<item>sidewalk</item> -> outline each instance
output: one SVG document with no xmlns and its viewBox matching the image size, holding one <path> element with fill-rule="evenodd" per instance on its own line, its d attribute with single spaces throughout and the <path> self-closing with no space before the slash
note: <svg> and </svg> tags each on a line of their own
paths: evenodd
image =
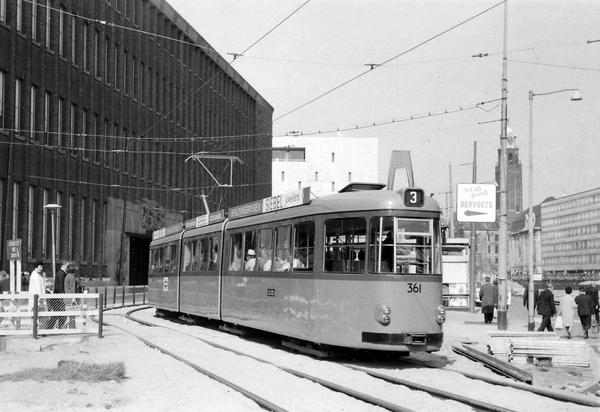
<svg viewBox="0 0 600 412">
<path fill-rule="evenodd" d="M 590 349 L 590 368 L 557 366 L 542 366 L 528 365 L 525 369 L 534 374 L 534 381 L 550 386 L 558 385 L 562 381 L 569 382 L 575 380 L 582 386 L 600 383 L 600 334 L 589 333 L 589 339 L 583 339 L 583 331 L 579 320 L 576 315 L 575 323 L 571 331 L 573 337 L 572 341 L 584 341 Z M 468 311 L 451 309 L 447 311 L 447 320 L 443 327 L 445 344 L 469 343 L 472 347 L 487 354 L 487 343 L 490 338 L 489 332 L 502 332 L 498 328 L 497 319 L 491 324 L 485 324 L 481 308 L 476 306 L 474 314 Z M 512 303 L 507 310 L 507 326 L 506 331 L 523 332 L 528 332 L 528 315 L 527 308 L 523 306 L 521 297 L 513 296 Z M 564 329 L 556 330 L 552 333 L 567 341 L 567 335 Z M 541 323 L 541 316 L 536 314 L 535 319 L 535 330 L 537 331 Z"/>
</svg>

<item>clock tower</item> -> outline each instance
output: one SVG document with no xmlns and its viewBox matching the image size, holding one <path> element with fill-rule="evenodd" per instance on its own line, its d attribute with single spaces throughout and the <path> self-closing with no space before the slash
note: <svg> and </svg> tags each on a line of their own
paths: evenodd
<svg viewBox="0 0 600 412">
<path fill-rule="evenodd" d="M 507 212 L 508 226 L 510 227 L 516 215 L 523 210 L 522 165 L 519 158 L 519 149 L 516 143 L 517 136 L 513 132 L 509 130 L 507 137 L 506 155 L 507 159 L 507 174 L 506 178 L 507 198 Z M 500 179 L 500 158 L 501 150 L 498 148 L 498 161 L 495 170 L 495 175 L 496 181 L 499 185 Z M 497 206 L 499 209 L 499 192 L 497 195 Z"/>
</svg>

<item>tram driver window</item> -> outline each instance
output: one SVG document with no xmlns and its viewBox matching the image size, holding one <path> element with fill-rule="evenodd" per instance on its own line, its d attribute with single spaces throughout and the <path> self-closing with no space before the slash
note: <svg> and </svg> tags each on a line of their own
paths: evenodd
<svg viewBox="0 0 600 412">
<path fill-rule="evenodd" d="M 366 220 L 362 218 L 348 218 L 346 219 L 334 219 L 325 221 L 325 229 L 324 272 L 330 272 L 361 273 L 364 271 L 366 235 Z"/>
<path fill-rule="evenodd" d="M 369 271 L 377 273 L 407 273 L 415 274 L 440 272 L 433 268 L 432 254 L 433 248 L 433 222 L 428 219 L 407 219 L 387 217 L 371 219 L 369 266 Z"/>
</svg>

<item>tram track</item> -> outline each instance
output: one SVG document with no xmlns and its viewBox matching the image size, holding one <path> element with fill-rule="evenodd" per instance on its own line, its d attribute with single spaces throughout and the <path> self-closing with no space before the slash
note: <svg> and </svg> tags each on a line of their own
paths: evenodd
<svg viewBox="0 0 600 412">
<path fill-rule="evenodd" d="M 127 313 L 127 318 L 135 322 L 149 326 L 164 328 L 190 337 L 220 350 L 227 351 L 236 355 L 250 358 L 258 362 L 272 366 L 282 371 L 302 379 L 308 380 L 329 389 L 382 408 L 393 411 L 407 411 L 411 409 L 390 401 L 350 387 L 327 379 L 267 360 L 261 357 L 239 351 L 230 346 L 222 345 L 210 340 L 155 323 L 147 321 L 132 315 L 136 310 Z M 482 400 L 442 390 L 433 386 L 426 385 L 399 378 L 372 368 L 340 363 L 338 365 L 356 373 L 364 374 L 387 384 L 401 386 L 425 393 L 437 399 L 453 401 L 478 411 L 508 411 L 512 409 L 482 401 Z M 188 364 L 189 360 L 175 354 L 171 354 L 169 350 L 147 339 L 141 339 L 144 343 L 161 351 L 184 363 Z M 248 393 L 247 396 L 254 400 L 264 408 L 270 410 L 283 410 L 276 405 L 259 397 L 253 393 Z M 196 365 L 189 365 L 203 374 L 205 369 Z M 237 390 L 239 385 L 231 384 L 232 389 Z M 220 382 L 220 377 L 213 377 Z M 223 382 L 229 386 L 230 382 Z M 210 372 L 205 374 L 210 377 Z M 240 391 L 245 389 L 240 387 Z"/>
</svg>

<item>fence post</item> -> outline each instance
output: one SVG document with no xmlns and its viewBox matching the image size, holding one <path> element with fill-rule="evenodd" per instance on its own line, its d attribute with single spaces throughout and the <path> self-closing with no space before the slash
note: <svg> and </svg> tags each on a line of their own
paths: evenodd
<svg viewBox="0 0 600 412">
<path fill-rule="evenodd" d="M 142 304 L 146 304 L 146 290 L 147 286 L 145 284 L 143 287 L 143 300 Z"/>
<path fill-rule="evenodd" d="M 116 303 L 116 296 L 117 286 L 113 286 L 113 305 L 117 304 Z"/>
<path fill-rule="evenodd" d="M 98 334 L 98 338 L 102 338 L 103 320 L 103 295 L 101 294 L 100 293 L 98 302 L 99 310 L 99 316 L 98 314 L 99 319 Z"/>
<path fill-rule="evenodd" d="M 37 325 L 38 317 L 38 295 L 36 294 L 34 295 L 33 296 L 33 309 L 32 328 L 33 338 L 37 340 L 38 323 Z"/>
<path fill-rule="evenodd" d="M 122 306 L 125 306 L 125 287 L 123 284 L 122 289 Z"/>
</svg>

